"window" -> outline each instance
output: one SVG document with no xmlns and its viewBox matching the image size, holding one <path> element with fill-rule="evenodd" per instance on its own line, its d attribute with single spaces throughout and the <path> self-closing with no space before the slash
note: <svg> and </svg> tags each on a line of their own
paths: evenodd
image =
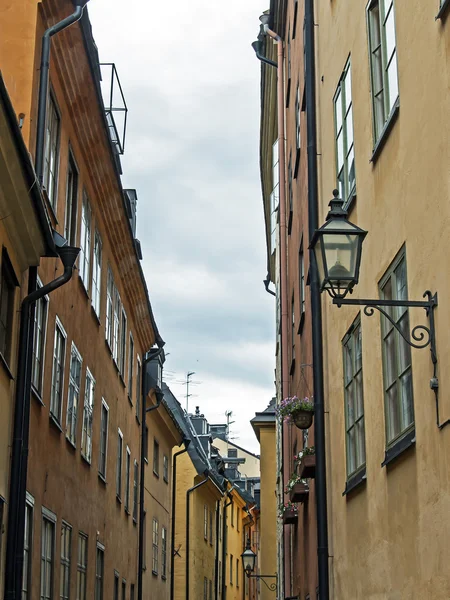
<svg viewBox="0 0 450 600">
<path fill-rule="evenodd" d="M 3 247 L 0 280 L 0 353 L 8 364 L 11 357 L 12 333 L 14 317 L 15 288 L 19 285 L 5 247 Z"/>
<path fill-rule="evenodd" d="M 209 600 L 213 600 L 213 589 L 212 580 L 209 580 Z"/>
<path fill-rule="evenodd" d="M 86 370 L 85 393 L 84 399 L 83 422 L 82 432 L 81 451 L 83 457 L 90 463 L 92 458 L 92 440 L 93 422 L 94 400 L 95 381 L 88 368 Z"/>
<path fill-rule="evenodd" d="M 119 370 L 123 377 L 125 377 L 126 353 L 126 345 L 127 323 L 127 319 L 125 311 L 122 306 L 122 308 L 120 334 L 119 362 Z"/>
<path fill-rule="evenodd" d="M 145 429 L 145 435 L 143 443 L 144 443 L 144 458 L 148 464 L 148 444 L 149 434 L 148 427 L 146 424 Z"/>
<path fill-rule="evenodd" d="M 130 600 L 135 600 L 135 585 L 133 584 L 131 584 L 130 591 Z"/>
<path fill-rule="evenodd" d="M 289 156 L 288 169 L 288 198 L 289 204 L 288 227 L 288 235 L 290 235 L 292 230 L 293 214 L 293 184 L 292 161 L 292 152 Z"/>
<path fill-rule="evenodd" d="M 129 340 L 129 344 L 128 367 L 128 396 L 130 400 L 132 400 L 133 380 L 133 375 L 134 353 L 134 342 L 133 337 L 130 331 Z"/>
<path fill-rule="evenodd" d="M 87 596 L 86 595 L 87 566 L 87 549 L 88 537 L 84 533 L 80 532 L 78 536 L 78 548 L 77 571 L 77 593 L 76 600 L 86 600 Z"/>
<path fill-rule="evenodd" d="M 122 582 L 122 600 L 126 600 L 126 580 L 123 579 Z"/>
<path fill-rule="evenodd" d="M 228 457 L 231 458 L 237 458 L 238 456 L 237 449 L 229 449 L 228 452 Z"/>
<path fill-rule="evenodd" d="M 101 417 L 100 436 L 100 444 L 99 467 L 99 473 L 102 478 L 106 479 L 107 452 L 108 430 L 109 408 L 104 399 L 102 399 Z"/>
<path fill-rule="evenodd" d="M 120 352 L 120 335 L 121 317 L 122 307 L 121 298 L 119 293 L 115 285 L 113 291 L 114 302 L 113 317 L 112 340 L 112 352 L 113 358 L 118 367 L 120 364 L 119 358 Z"/>
<path fill-rule="evenodd" d="M 107 289 L 106 312 L 106 316 L 105 331 L 106 339 L 111 350 L 113 346 L 113 313 L 114 291 L 115 288 L 114 283 L 112 272 L 110 267 L 108 267 L 107 282 Z"/>
<path fill-rule="evenodd" d="M 169 481 L 169 472 L 168 474 L 169 468 L 169 460 L 167 455 L 163 455 L 163 478 L 166 483 L 170 482 Z"/>
<path fill-rule="evenodd" d="M 55 529 L 56 517 L 50 513 L 45 509 L 43 509 L 44 514 L 42 521 L 41 544 L 41 585 L 40 600 L 53 600 L 54 558 L 55 534 Z M 48 518 L 46 515 L 49 513 Z"/>
<path fill-rule="evenodd" d="M 33 515 L 34 499 L 27 493 L 25 512 L 24 543 L 24 556 L 21 600 L 31 600 L 30 590 L 31 588 L 31 577 L 32 555 L 33 527 Z"/>
<path fill-rule="evenodd" d="M 208 538 L 208 508 L 206 504 L 204 506 L 204 539 L 207 540 Z"/>
<path fill-rule="evenodd" d="M 343 340 L 344 370 L 345 403 L 346 442 L 347 464 L 347 478 L 349 478 L 365 464 L 365 433 L 363 387 L 362 352 L 362 342 L 360 318 L 358 317 Z"/>
<path fill-rule="evenodd" d="M 292 295 L 291 306 L 291 346 L 292 344 L 291 351 L 291 361 L 295 361 L 295 340 L 296 336 L 295 321 L 295 304 L 294 295 Z M 291 368 L 292 370 L 292 366 L 291 364 Z"/>
<path fill-rule="evenodd" d="M 232 503 L 230 507 L 231 513 L 231 526 L 235 527 L 234 526 L 234 504 Z"/>
<path fill-rule="evenodd" d="M 114 581 L 113 596 L 113 600 L 119 600 L 119 573 L 116 571 L 114 571 Z"/>
<path fill-rule="evenodd" d="M 51 205 L 54 212 L 56 211 L 56 197 L 59 153 L 60 123 L 60 117 L 53 97 L 50 93 L 48 101 L 47 114 L 46 133 L 44 155 L 44 164 L 43 183 L 46 190 Z"/>
<path fill-rule="evenodd" d="M 59 320 L 56 316 L 52 372 L 52 383 L 50 405 L 50 413 L 56 420 L 59 424 L 61 422 L 62 410 L 62 402 L 63 386 L 65 362 L 66 340 L 66 333 Z"/>
<path fill-rule="evenodd" d="M 411 353 L 410 347 L 393 326 L 386 318 L 382 316 L 382 342 L 383 364 L 385 398 L 386 430 L 388 446 L 413 425 L 414 421 L 413 389 L 412 376 Z M 380 283 L 380 295 L 382 299 L 391 300 L 407 300 L 407 284 L 406 257 L 405 259 L 404 249 L 394 262 Z M 409 338 L 409 313 L 407 308 L 399 307 L 388 307 L 386 310 L 402 331 L 406 338 Z"/>
<path fill-rule="evenodd" d="M 334 98 L 335 136 L 336 160 L 336 167 L 338 186 L 341 199 L 344 200 L 344 205 L 347 205 L 356 192 L 355 164 L 354 151 L 352 101 L 351 78 L 351 65 L 349 60 L 345 67 L 338 85 Z"/>
<path fill-rule="evenodd" d="M 292 39 L 295 39 L 296 31 L 297 18 L 298 10 L 298 0 L 294 0 L 294 13 L 293 22 Z"/>
<path fill-rule="evenodd" d="M 104 568 L 104 547 L 98 544 L 97 543 L 96 558 L 96 572 L 95 595 L 95 600 L 103 600 L 103 590 Z"/>
<path fill-rule="evenodd" d="M 82 363 L 82 359 L 75 345 L 72 342 L 69 384 L 66 424 L 66 437 L 74 446 L 76 443 L 77 416 L 80 391 L 81 369 Z"/>
<path fill-rule="evenodd" d="M 159 444 L 156 439 L 154 439 L 153 450 L 153 473 L 159 477 Z"/>
<path fill-rule="evenodd" d="M 383 128 L 396 104 L 399 93 L 398 84 L 396 43 L 395 30 L 394 0 L 372 0 L 368 6 L 369 51 L 371 72 L 371 86 L 373 113 L 373 125 L 375 142 L 380 138 Z"/>
<path fill-rule="evenodd" d="M 69 155 L 67 175 L 66 196 L 65 220 L 64 235 L 70 246 L 74 246 L 76 242 L 76 229 L 77 207 L 78 177 L 77 169 L 71 152 L 69 149 Z"/>
<path fill-rule="evenodd" d="M 130 496 L 130 481 L 131 459 L 131 452 L 129 447 L 127 445 L 126 452 L 126 467 L 125 478 L 126 476 L 125 485 L 125 509 L 129 514 L 129 510 L 130 504 L 129 506 Z"/>
<path fill-rule="evenodd" d="M 300 306 L 300 310 L 301 322 L 304 315 L 306 306 L 306 298 L 305 275 L 304 253 L 303 250 L 303 240 L 300 245 L 299 254 L 299 292 Z"/>
<path fill-rule="evenodd" d="M 204 600 L 208 600 L 208 580 L 205 576 L 204 579 L 204 587 L 203 598 Z"/>
<path fill-rule="evenodd" d="M 133 493 L 133 521 L 137 523 L 138 505 L 138 463 L 135 459 L 134 464 L 134 470 Z"/>
<path fill-rule="evenodd" d="M 212 546 L 213 542 L 213 513 L 210 509 L 209 514 L 209 542 Z"/>
<path fill-rule="evenodd" d="M 72 530 L 71 526 L 63 522 L 61 532 L 61 553 L 60 566 L 61 570 L 60 577 L 60 600 L 69 600 L 70 594 L 70 572 L 71 550 L 71 540 Z"/>
<path fill-rule="evenodd" d="M 92 276 L 92 288 L 91 292 L 92 296 L 92 305 L 95 312 L 98 317 L 100 316 L 101 287 L 102 252 L 102 244 L 100 235 L 96 229 L 94 237 L 93 263 Z"/>
<path fill-rule="evenodd" d="M 287 43 L 287 73 L 286 77 L 287 81 L 286 92 L 286 109 L 289 105 L 290 94 L 291 80 L 291 43 L 290 22 L 289 27 Z"/>
<path fill-rule="evenodd" d="M 122 488 L 122 474 L 123 452 L 123 435 L 119 427 L 118 432 L 118 438 L 116 470 L 116 495 L 119 500 L 121 498 Z"/>
<path fill-rule="evenodd" d="M 230 558 L 230 585 L 233 585 L 233 556 L 231 553 Z"/>
<path fill-rule="evenodd" d="M 301 140 L 301 110 L 300 87 L 297 83 L 295 106 L 295 120 L 296 142 L 296 154 L 294 170 L 294 177 L 298 177 L 297 176 L 299 165 L 300 156 Z M 297 10 L 297 2 L 294 9 Z"/>
<path fill-rule="evenodd" d="M 164 527 L 162 527 L 161 534 L 161 544 L 162 548 L 161 559 L 161 577 L 166 580 L 167 574 L 167 529 Z"/>
<path fill-rule="evenodd" d="M 86 291 L 89 291 L 90 269 L 91 234 L 91 228 L 92 214 L 90 205 L 85 191 L 83 194 L 81 230 L 80 243 L 80 276 Z"/>
<path fill-rule="evenodd" d="M 239 587 L 239 559 L 236 559 L 236 587 Z"/>
<path fill-rule="evenodd" d="M 34 325 L 33 351 L 32 360 L 32 385 L 34 390 L 41 398 L 43 393 L 43 385 L 44 363 L 47 320 L 48 316 L 48 296 L 45 296 L 36 301 Z M 38 288 L 43 286 L 39 283 Z"/>
<path fill-rule="evenodd" d="M 136 387 L 136 415 L 138 419 L 140 421 L 141 399 L 141 364 L 139 356 L 137 358 Z"/>
<path fill-rule="evenodd" d="M 237 530 L 239 533 L 240 529 L 240 522 L 241 514 L 239 506 L 237 509 L 237 520 L 236 518 L 237 524 Z"/>
<path fill-rule="evenodd" d="M 276 250 L 277 238 L 278 211 L 279 203 L 279 169 L 278 146 L 278 140 L 273 145 L 272 163 L 273 167 L 273 190 L 270 196 L 270 206 L 271 216 L 270 220 L 271 226 L 271 254 Z"/>
<path fill-rule="evenodd" d="M 153 574 L 158 574 L 158 521 L 153 517 L 152 532 L 152 570 Z"/>
</svg>

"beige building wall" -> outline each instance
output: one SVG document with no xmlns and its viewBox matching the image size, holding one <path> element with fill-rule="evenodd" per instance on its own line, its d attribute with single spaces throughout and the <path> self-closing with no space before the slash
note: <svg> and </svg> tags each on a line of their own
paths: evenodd
<svg viewBox="0 0 450 600">
<path fill-rule="evenodd" d="M 244 578 L 244 573 L 242 564 L 241 555 L 245 547 L 244 540 L 244 530 L 243 523 L 247 514 L 244 510 L 246 502 L 235 489 L 232 493 L 233 504 L 227 507 L 227 545 L 226 568 L 226 577 L 227 593 L 226 600 L 239 600 L 243 598 Z"/>
<path fill-rule="evenodd" d="M 228 455 L 228 449 L 233 449 L 237 450 L 237 458 L 245 458 L 245 463 L 238 466 L 240 472 L 243 477 L 260 477 L 260 458 L 256 455 L 232 443 L 221 439 L 222 438 L 214 437 L 213 446 L 217 447 L 220 453 L 223 457 Z"/>
<path fill-rule="evenodd" d="M 266 575 L 277 574 L 277 506 L 276 483 L 277 478 L 276 469 L 276 454 L 275 423 L 270 426 L 260 427 L 261 465 L 260 530 L 260 573 Z M 273 593 L 263 585 L 260 587 L 261 595 L 261 600 L 273 600 Z M 267 580 L 271 583 L 275 580 Z"/>
<path fill-rule="evenodd" d="M 357 195 L 348 218 L 369 233 L 364 241 L 360 280 L 352 298 L 379 298 L 378 283 L 403 245 L 405 244 L 409 300 L 421 300 L 425 290 L 439 293 L 439 305 L 435 312 L 437 338 L 440 420 L 450 418 L 449 373 L 450 346 L 446 334 L 450 327 L 448 257 L 450 176 L 449 21 L 435 20 L 439 1 L 395 1 L 395 28 L 398 63 L 399 109 L 377 158 L 371 160 L 373 149 L 371 94 L 365 3 L 337 2 L 315 2 L 317 77 L 320 224 L 324 222 L 332 190 L 336 187 L 333 98 L 347 59 L 351 59 L 353 118 Z M 328 502 L 331 598 L 399 599 L 431 597 L 435 600 L 449 599 L 450 525 L 450 426 L 440 431 L 436 425 L 435 397 L 429 385 L 433 372 L 429 349 L 411 351 L 414 395 L 415 443 L 387 466 L 382 467 L 386 448 L 382 346 L 379 315 L 361 317 L 367 479 L 350 494 L 342 496 L 346 483 L 346 453 L 342 348 L 341 341 L 359 312 L 358 307 L 336 308 L 326 294 L 322 294 L 323 313 L 327 455 Z M 428 323 L 423 309 L 410 309 L 410 327 Z"/>
</svg>

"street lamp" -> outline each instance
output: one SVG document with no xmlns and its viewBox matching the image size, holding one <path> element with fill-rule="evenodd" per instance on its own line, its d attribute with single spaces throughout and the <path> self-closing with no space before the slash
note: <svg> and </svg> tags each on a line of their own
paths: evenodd
<svg viewBox="0 0 450 600">
<path fill-rule="evenodd" d="M 262 580 L 268 589 L 272 591 L 276 591 L 277 587 L 277 580 L 278 582 L 277 574 L 273 575 L 262 575 L 252 574 L 255 568 L 256 562 L 256 554 L 252 551 L 250 543 L 250 537 L 248 537 L 245 549 L 241 556 L 243 567 L 247 577 L 250 578 L 254 578 L 258 580 Z M 275 582 L 269 584 L 264 580 L 270 578 L 275 578 Z"/>
<path fill-rule="evenodd" d="M 368 316 L 372 316 L 376 308 L 393 326 L 406 343 L 415 348 L 423 348 L 430 346 L 431 356 L 434 369 L 433 377 L 430 382 L 431 388 L 437 392 L 438 385 L 437 372 L 437 361 L 434 316 L 434 310 L 438 304 L 437 293 L 433 294 L 428 290 L 422 295 L 427 300 L 421 301 L 374 299 L 349 299 L 345 297 L 358 282 L 361 257 L 362 243 L 367 233 L 347 220 L 347 211 L 343 209 L 343 202 L 338 196 L 338 191 L 334 189 L 329 212 L 324 225 L 315 231 L 311 239 L 310 248 L 313 250 L 318 269 L 321 291 L 326 290 L 333 299 L 333 303 L 340 307 L 344 305 L 355 305 L 364 306 L 364 313 Z M 410 334 L 404 331 L 392 316 L 389 307 L 415 308 L 419 307 L 425 309 L 428 320 L 428 327 L 424 325 L 418 325 L 413 328 Z"/>
</svg>

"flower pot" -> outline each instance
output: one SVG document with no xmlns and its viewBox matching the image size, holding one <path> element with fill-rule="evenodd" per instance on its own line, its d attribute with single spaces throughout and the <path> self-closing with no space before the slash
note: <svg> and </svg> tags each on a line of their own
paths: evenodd
<svg viewBox="0 0 450 600">
<path fill-rule="evenodd" d="M 286 524 L 294 524 L 297 522 L 298 518 L 298 511 L 292 509 L 288 509 L 284 511 L 283 516 L 283 523 Z"/>
<path fill-rule="evenodd" d="M 290 492 L 290 502 L 298 502 L 303 503 L 306 499 L 309 493 L 309 489 L 307 484 L 301 482 L 294 485 Z"/>
<path fill-rule="evenodd" d="M 305 479 L 310 478 L 315 478 L 315 471 L 316 459 L 315 455 L 305 455 L 301 460 L 299 464 L 299 468 L 298 472 L 300 477 Z"/>
<path fill-rule="evenodd" d="M 314 412 L 309 410 L 300 410 L 293 412 L 291 417 L 293 421 L 297 428 L 302 429 L 307 429 L 311 427 L 313 419 Z"/>
</svg>

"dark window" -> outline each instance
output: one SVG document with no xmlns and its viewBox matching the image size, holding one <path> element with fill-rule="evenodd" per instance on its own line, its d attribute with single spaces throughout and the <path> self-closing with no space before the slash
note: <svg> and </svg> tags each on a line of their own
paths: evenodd
<svg viewBox="0 0 450 600">
<path fill-rule="evenodd" d="M 48 103 L 45 144 L 44 157 L 44 174 L 43 181 L 51 206 L 55 212 L 56 206 L 57 179 L 58 173 L 59 149 L 60 129 L 60 119 L 55 101 L 50 93 Z"/>
<path fill-rule="evenodd" d="M 293 183 L 292 160 L 292 154 L 290 153 L 288 165 L 288 196 L 289 204 L 288 227 L 288 234 L 291 234 L 292 229 L 293 213 Z"/>
<path fill-rule="evenodd" d="M 153 471 L 155 475 L 159 476 L 159 443 L 158 443 L 155 438 L 153 448 Z"/>
<path fill-rule="evenodd" d="M 33 506 L 27 500 L 25 514 L 24 552 L 23 576 L 22 583 L 22 591 L 21 600 L 29 600 L 31 596 L 30 592 L 31 584 L 32 548 L 33 518 Z"/>
<path fill-rule="evenodd" d="M 168 457 L 169 456 L 165 455 L 163 457 L 163 478 L 166 483 L 168 483 L 169 479 L 168 471 L 169 469 L 169 462 Z"/>
<path fill-rule="evenodd" d="M 8 363 L 11 357 L 12 331 L 13 327 L 14 313 L 15 288 L 19 285 L 7 252 L 3 247 L 2 256 L 0 283 L 0 352 Z"/>
<path fill-rule="evenodd" d="M 238 456 L 238 454 L 237 449 L 229 449 L 228 452 L 228 457 L 233 458 L 237 458 Z"/>
<path fill-rule="evenodd" d="M 103 600 L 103 589 L 104 567 L 104 548 L 97 546 L 96 559 L 96 575 L 95 596 L 95 600 Z"/>
<path fill-rule="evenodd" d="M 44 362 L 44 356 L 46 333 L 48 309 L 48 298 L 44 296 L 36 302 L 34 330 L 32 366 L 32 384 L 35 391 L 42 397 Z"/>
<path fill-rule="evenodd" d="M 134 464 L 134 470 L 133 493 L 133 521 L 137 524 L 138 508 L 138 463 L 135 459 Z"/>
<path fill-rule="evenodd" d="M 67 175 L 66 198 L 65 219 L 64 236 L 70 245 L 75 245 L 76 241 L 76 229 L 77 207 L 78 178 L 78 174 L 73 157 L 71 152 L 69 150 L 69 157 Z M 81 263 L 80 263 L 82 271 L 83 267 Z M 80 240 L 83 244 L 83 239 Z"/>
<path fill-rule="evenodd" d="M 119 600 L 119 575 L 115 570 L 114 575 L 114 600 Z"/>
</svg>

